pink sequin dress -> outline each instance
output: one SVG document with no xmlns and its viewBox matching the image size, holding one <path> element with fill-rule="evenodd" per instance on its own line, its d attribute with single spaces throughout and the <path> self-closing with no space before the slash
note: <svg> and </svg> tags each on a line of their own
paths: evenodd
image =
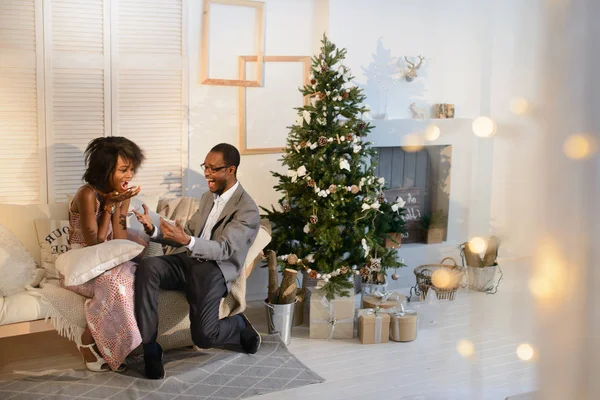
<svg viewBox="0 0 600 400">
<path fill-rule="evenodd" d="M 128 261 L 83 284 L 74 286 L 66 286 L 66 288 L 87 298 L 85 305 L 86 321 L 99 350 L 111 369 L 116 370 L 133 350 L 141 344 L 142 340 L 135 317 L 134 308 L 134 282 L 136 265 L 133 261 Z M 69 205 L 70 241 L 72 248 L 86 246 L 82 230 L 79 214 L 71 211 L 71 205 Z M 104 211 L 100 209 L 100 202 L 96 198 L 96 219 L 99 221 Z M 106 240 L 112 240 L 112 221 L 107 234 Z M 62 278 L 60 283 L 64 285 Z"/>
</svg>

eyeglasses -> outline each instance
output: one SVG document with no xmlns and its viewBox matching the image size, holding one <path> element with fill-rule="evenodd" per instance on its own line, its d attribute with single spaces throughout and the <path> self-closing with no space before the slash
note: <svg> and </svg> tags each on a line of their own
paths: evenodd
<svg viewBox="0 0 600 400">
<path fill-rule="evenodd" d="M 215 173 L 223 169 L 230 167 L 230 165 L 227 165 L 219 167 L 212 167 L 206 166 L 203 162 L 201 165 L 202 170 L 212 174 L 213 173 Z"/>
</svg>

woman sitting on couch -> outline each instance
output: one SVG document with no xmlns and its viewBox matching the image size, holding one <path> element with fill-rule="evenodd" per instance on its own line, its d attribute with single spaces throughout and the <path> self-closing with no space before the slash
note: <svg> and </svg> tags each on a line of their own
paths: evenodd
<svg viewBox="0 0 600 400">
<path fill-rule="evenodd" d="M 137 195 L 141 188 L 128 186 L 144 159 L 143 151 L 134 142 L 122 137 L 100 137 L 90 142 L 85 152 L 86 170 L 82 178 L 88 183 L 80 187 L 69 206 L 70 240 L 71 248 L 95 245 L 113 239 L 132 239 L 127 230 L 126 217 L 131 198 Z M 87 298 L 85 305 L 85 312 L 87 327 L 81 338 L 82 345 L 78 347 L 89 370 L 98 371 L 121 370 L 126 356 L 142 342 L 135 318 L 133 302 L 134 277 L 136 266 L 134 262 L 128 261 L 83 284 L 66 288 Z M 64 287 L 64 277 L 61 281 Z"/>
</svg>

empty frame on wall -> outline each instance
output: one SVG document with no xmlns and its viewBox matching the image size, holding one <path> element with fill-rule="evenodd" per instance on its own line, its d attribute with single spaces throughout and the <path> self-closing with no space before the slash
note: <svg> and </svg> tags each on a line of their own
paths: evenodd
<svg viewBox="0 0 600 400">
<path fill-rule="evenodd" d="M 264 2 L 245 0 L 204 0 L 203 4 L 202 27 L 201 61 L 200 78 L 201 84 L 228 86 L 253 87 L 258 87 L 262 86 L 263 76 L 264 38 Z M 253 80 L 241 79 L 229 79 L 211 78 L 209 75 L 209 45 L 211 5 L 214 4 L 219 5 L 252 8 L 255 9 L 255 36 L 256 54 L 254 57 L 259 60 Z M 232 58 L 232 64 L 236 63 Z"/>
<path fill-rule="evenodd" d="M 287 128 L 294 123 L 297 117 L 297 111 L 293 108 L 308 104 L 308 97 L 303 97 L 298 88 L 307 84 L 310 72 L 310 56 L 264 56 L 265 69 L 270 73 L 265 73 L 265 83 L 263 87 L 247 89 L 239 86 L 238 95 L 239 146 L 240 154 L 257 154 L 280 153 L 285 147 L 288 132 Z M 257 63 L 257 56 L 239 56 L 239 81 L 245 80 L 248 63 L 255 63 L 257 68 L 262 63 Z M 294 74 L 298 77 L 295 81 Z"/>
</svg>

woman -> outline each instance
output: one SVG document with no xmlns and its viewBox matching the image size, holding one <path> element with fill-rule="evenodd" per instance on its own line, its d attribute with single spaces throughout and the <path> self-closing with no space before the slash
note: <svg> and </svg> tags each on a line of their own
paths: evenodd
<svg viewBox="0 0 600 400">
<path fill-rule="evenodd" d="M 85 152 L 85 160 L 87 167 L 83 177 L 86 184 L 80 187 L 69 206 L 70 236 L 69 240 L 72 248 L 95 245 L 111 239 L 132 239 L 127 230 L 126 217 L 131 198 L 139 193 L 140 187 L 130 187 L 130 182 L 144 159 L 143 151 L 134 142 L 122 137 L 101 137 L 91 141 Z M 94 371 L 122 370 L 121 366 L 127 355 L 141 343 L 141 336 L 136 323 L 133 304 L 133 288 L 136 263 L 128 261 L 83 284 L 65 287 L 89 299 L 85 301 L 85 313 L 87 326 L 81 338 L 81 343 L 78 347 L 88 369 Z"/>
</svg>

